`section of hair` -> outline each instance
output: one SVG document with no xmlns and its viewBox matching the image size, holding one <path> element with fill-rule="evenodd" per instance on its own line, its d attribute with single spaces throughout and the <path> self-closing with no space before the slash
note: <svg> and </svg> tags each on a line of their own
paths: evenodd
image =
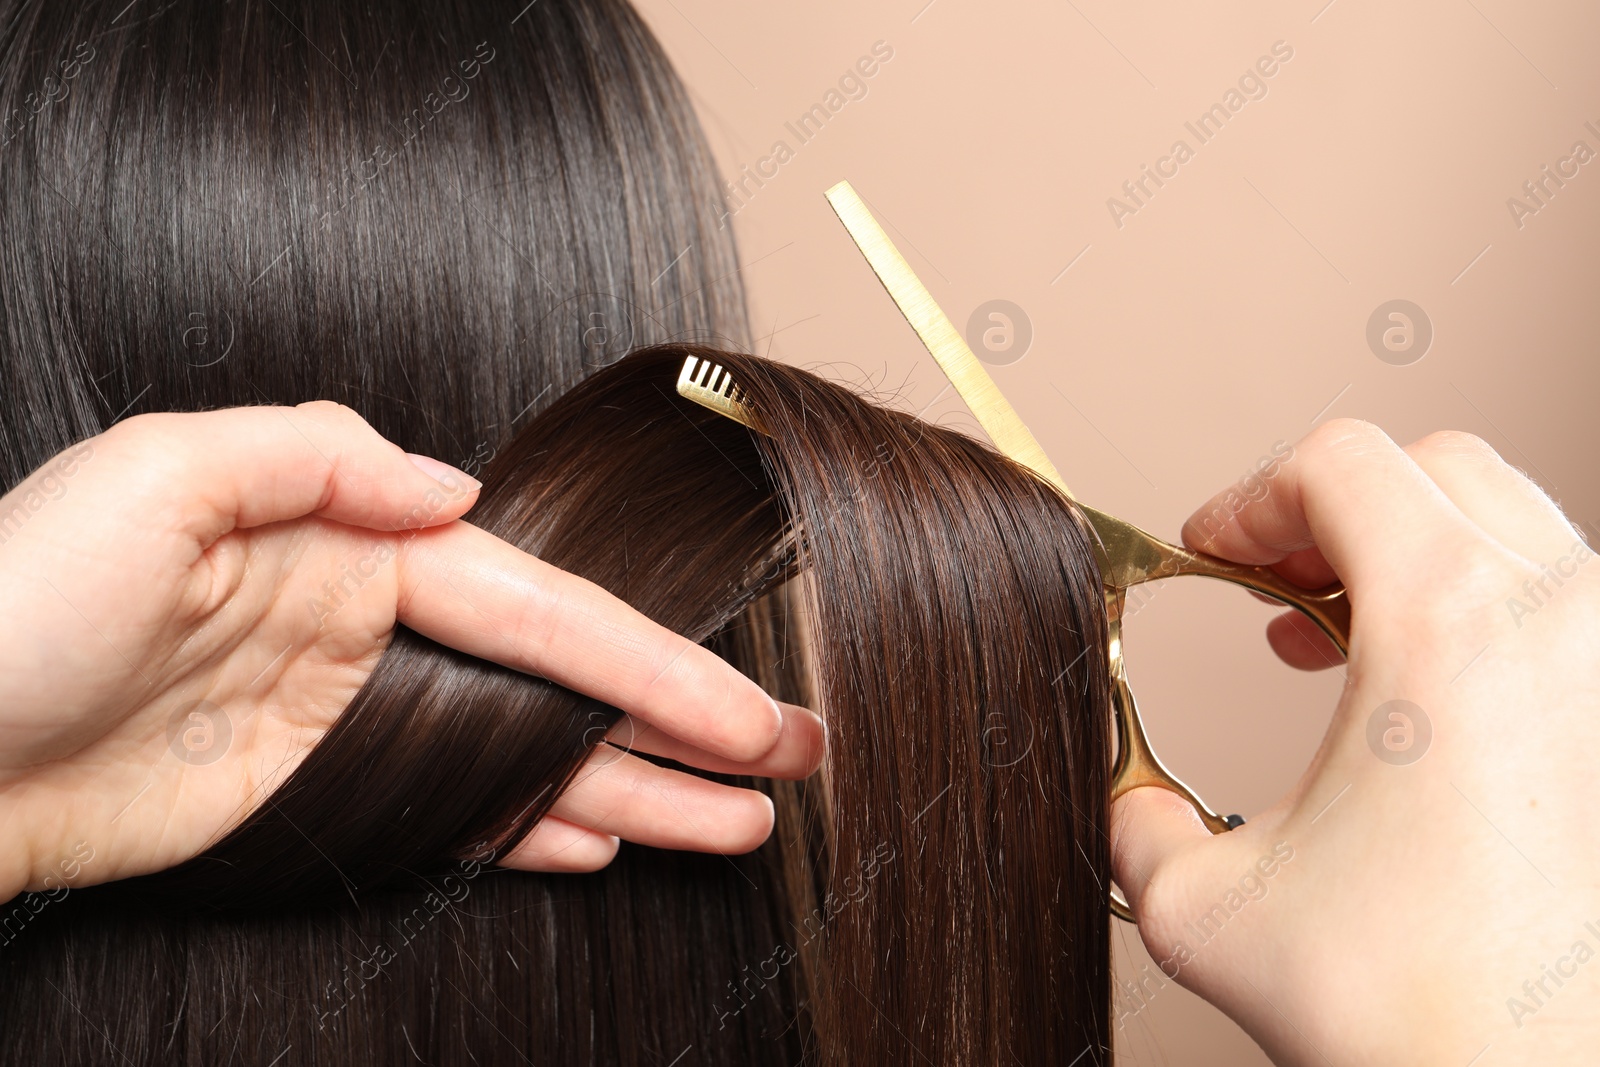
<svg viewBox="0 0 1600 1067">
<path fill-rule="evenodd" d="M 482 855 L 512 846 L 548 807 L 617 714 L 556 685 L 474 661 L 403 631 L 337 725 L 264 806 L 202 858 L 159 876 L 79 891 L 48 910 L 1 964 L 6 1062 L 403 1062 L 412 1054 L 428 1063 L 661 1063 L 690 1048 L 698 1063 L 1058 1062 L 1102 1060 L 1108 1005 L 1106 658 L 1097 578 L 1083 525 L 1060 495 L 982 444 L 870 405 L 843 388 L 789 367 L 708 351 L 744 384 L 772 436 L 758 436 L 675 396 L 672 385 L 684 348 L 645 350 L 577 387 L 531 425 L 491 467 L 473 522 L 635 602 L 648 614 L 752 667 L 782 660 L 771 631 L 732 627 L 740 612 L 801 567 L 812 587 L 819 703 L 832 734 L 824 781 L 782 790 L 779 834 L 751 858 L 685 857 L 631 850 L 627 862 L 595 877 L 543 878 L 486 871 Z"/>
<path fill-rule="evenodd" d="M 823 1063 L 1098 1063 L 1108 1054 L 1109 930 L 1103 899 L 1108 867 L 1109 742 L 1104 608 L 1087 528 L 1056 491 L 982 443 L 862 402 L 849 392 L 775 365 L 724 357 L 771 437 L 760 442 L 800 531 L 812 591 L 819 701 L 829 725 L 829 854 L 813 1016 Z"/>
</svg>

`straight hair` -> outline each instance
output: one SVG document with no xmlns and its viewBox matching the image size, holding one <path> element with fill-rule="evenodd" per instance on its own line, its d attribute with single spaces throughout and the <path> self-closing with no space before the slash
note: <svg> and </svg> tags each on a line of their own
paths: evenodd
<svg viewBox="0 0 1600 1067">
<path fill-rule="evenodd" d="M 262 807 L 202 856 L 164 873 L 78 891 L 43 913 L 3 969 L 7 1049 L 39 1063 L 41 1032 L 67 1036 L 65 1062 L 207 1062 L 350 1063 L 656 1063 L 686 1049 L 710 1063 L 1063 1062 L 1105 1049 L 1108 1004 L 1107 688 L 1103 608 L 1086 525 L 1058 492 L 979 442 L 884 409 L 804 371 L 732 353 L 670 345 L 641 351 L 577 386 L 537 419 L 490 466 L 470 521 L 629 600 L 657 621 L 719 650 L 757 677 L 782 683 L 788 634 L 748 623 L 749 611 L 807 582 L 816 700 L 831 740 L 820 780 L 768 785 L 779 816 L 773 841 L 747 858 L 684 856 L 633 848 L 598 876 L 539 876 L 490 871 L 485 864 L 531 831 L 621 714 L 558 685 L 455 652 L 403 629 L 332 729 Z M 758 435 L 679 398 L 670 385 L 686 354 L 721 362 L 744 387 L 770 435 Z M 130 1005 L 128 966 L 139 967 L 140 992 Z"/>
<path fill-rule="evenodd" d="M 747 857 L 693 855 L 626 847 L 597 875 L 529 875 L 493 867 L 570 783 L 619 713 L 558 686 L 462 655 L 400 628 L 366 685 L 296 772 L 203 856 L 161 874 L 54 895 L 26 894 L 0 909 L 0 1062 L 82 1064 L 617 1063 L 1104 1062 L 1109 1004 L 1104 618 L 1085 529 L 1068 502 L 982 445 L 880 408 L 804 372 L 691 344 L 749 347 L 736 257 L 703 138 L 673 72 L 646 28 L 622 0 L 168 3 L 0 1 L 0 480 L 7 489 L 55 453 L 135 412 L 343 399 L 392 441 L 477 471 L 486 485 L 469 521 L 597 583 L 726 657 L 782 700 L 818 706 L 831 730 L 824 772 L 801 784 L 725 779 L 769 792 L 778 815 L 772 840 Z M 770 435 L 757 435 L 675 397 L 670 383 L 688 353 L 730 366 L 762 411 Z"/>
</svg>

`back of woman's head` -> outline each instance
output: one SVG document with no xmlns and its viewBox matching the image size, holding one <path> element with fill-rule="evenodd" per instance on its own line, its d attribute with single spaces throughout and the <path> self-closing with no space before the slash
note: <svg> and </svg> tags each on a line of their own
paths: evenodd
<svg viewBox="0 0 1600 1067">
<path fill-rule="evenodd" d="M 744 312 L 731 240 L 721 223 L 714 171 L 682 90 L 655 41 L 624 0 L 542 0 L 536 4 L 422 0 L 174 0 L 0 0 L 0 388 L 11 403 L 0 418 L 0 485 L 9 486 L 61 448 L 132 412 L 333 399 L 353 405 L 381 432 L 409 449 L 460 462 L 484 455 L 579 378 L 637 345 L 667 340 L 745 340 Z"/>
<path fill-rule="evenodd" d="M 818 706 L 832 733 L 824 772 L 801 785 L 766 784 L 778 814 L 773 839 L 748 857 L 692 855 L 629 848 L 596 876 L 536 876 L 494 869 L 604 742 L 619 713 L 555 685 L 449 651 L 403 629 L 336 725 L 273 795 L 198 859 L 159 876 L 12 902 L 0 919 L 0 1061 L 22 1063 L 586 1063 L 1103 1062 L 1108 1033 L 1106 727 L 1102 605 L 1084 528 L 1065 500 L 983 446 L 885 410 L 796 369 L 678 346 L 619 356 L 648 341 L 745 340 L 734 255 L 697 127 L 658 48 L 625 4 L 603 0 L 466 3 L 0 3 L 0 253 L 0 392 L 11 401 L 0 427 L 0 470 L 8 486 L 57 450 L 133 411 L 338 398 L 408 449 L 487 466 L 473 523 L 612 590 L 667 626 L 710 645 L 783 699 Z M 729 365 L 764 418 L 760 436 L 676 397 L 671 384 L 686 353 Z"/>
</svg>

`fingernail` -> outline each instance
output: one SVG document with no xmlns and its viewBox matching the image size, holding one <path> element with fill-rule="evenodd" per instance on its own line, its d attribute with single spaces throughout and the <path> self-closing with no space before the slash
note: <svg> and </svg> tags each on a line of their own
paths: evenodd
<svg viewBox="0 0 1600 1067">
<path fill-rule="evenodd" d="M 459 469 L 441 461 L 421 454 L 407 453 L 408 457 L 414 466 L 449 490 L 470 492 L 481 488 L 481 483 Z"/>
<path fill-rule="evenodd" d="M 763 693 L 771 710 L 773 717 L 772 745 L 776 746 L 785 732 L 787 720 L 785 706 L 767 694 Z"/>
</svg>

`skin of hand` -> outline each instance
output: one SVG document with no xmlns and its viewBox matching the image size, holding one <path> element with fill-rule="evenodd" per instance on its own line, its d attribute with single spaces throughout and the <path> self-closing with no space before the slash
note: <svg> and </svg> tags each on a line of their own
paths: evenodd
<svg viewBox="0 0 1600 1067">
<path fill-rule="evenodd" d="M 136 416 L 64 452 L 0 499 L 0 898 L 161 870 L 196 855 L 262 802 L 334 722 L 375 666 L 398 622 L 463 651 L 557 681 L 627 712 L 547 818 L 500 862 L 521 869 L 582 872 L 608 864 L 622 838 L 659 847 L 734 853 L 753 849 L 769 835 L 774 814 L 766 796 L 656 766 L 619 745 L 712 770 L 800 778 L 820 764 L 825 732 L 815 713 L 776 702 L 715 654 L 662 628 L 594 585 L 542 562 L 458 519 L 477 498 L 478 484 L 462 472 L 428 457 L 409 456 L 340 404 Z"/>
<path fill-rule="evenodd" d="M 1298 445 L 1261 499 L 1249 501 L 1222 530 L 1202 525 L 1228 494 L 1220 494 L 1184 528 L 1190 546 L 1244 563 L 1268 564 L 1307 588 L 1342 579 L 1354 610 L 1348 666 L 1320 633 L 1292 612 L 1272 622 L 1268 638 L 1293 666 L 1341 665 L 1347 681 L 1325 738 L 1305 775 L 1287 796 L 1237 830 L 1212 838 L 1175 794 L 1149 787 L 1126 794 L 1113 811 L 1114 870 L 1138 917 L 1141 937 L 1162 972 L 1230 1014 L 1280 1065 L 1589 1063 L 1600 1038 L 1600 849 L 1596 849 L 1590 792 L 1600 735 L 1600 563 L 1554 503 L 1484 443 L 1460 432 L 1434 434 L 1402 450 L 1367 422 L 1325 423 Z"/>
</svg>

